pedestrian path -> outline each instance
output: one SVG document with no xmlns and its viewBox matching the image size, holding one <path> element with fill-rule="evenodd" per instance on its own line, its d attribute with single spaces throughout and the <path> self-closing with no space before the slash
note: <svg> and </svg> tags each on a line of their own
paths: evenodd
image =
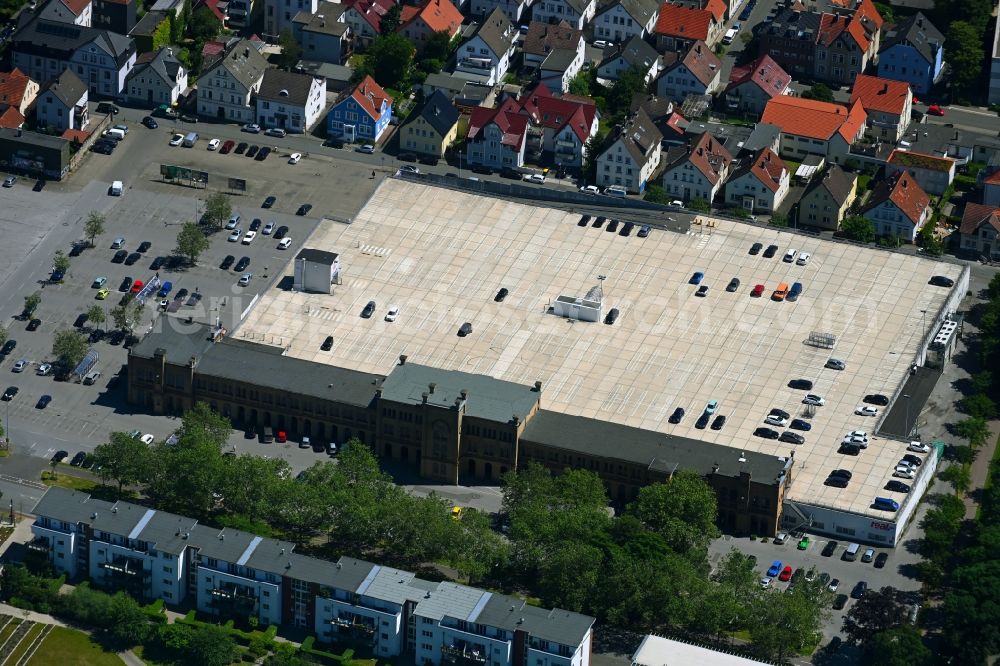
<svg viewBox="0 0 1000 666">
<path fill-rule="evenodd" d="M 970 490 L 963 497 L 966 507 L 965 519 L 969 520 L 974 519 L 980 504 L 982 491 L 988 478 L 990 465 L 994 455 L 1000 433 L 1000 420 L 994 420 L 987 423 L 991 434 L 986 445 L 978 451 L 978 455 L 972 464 L 970 472 L 971 480 Z"/>
</svg>

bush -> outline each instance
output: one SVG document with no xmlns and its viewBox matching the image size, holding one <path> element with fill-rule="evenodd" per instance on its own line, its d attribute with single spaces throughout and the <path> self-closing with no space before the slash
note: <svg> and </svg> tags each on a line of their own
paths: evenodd
<svg viewBox="0 0 1000 666">
<path fill-rule="evenodd" d="M 668 204 L 671 200 L 670 196 L 658 185 L 648 185 L 642 199 L 650 202 L 660 204 Z"/>
<path fill-rule="evenodd" d="M 314 646 L 315 640 L 315 636 L 310 635 L 302 642 L 301 646 L 303 650 L 312 650 Z"/>
</svg>

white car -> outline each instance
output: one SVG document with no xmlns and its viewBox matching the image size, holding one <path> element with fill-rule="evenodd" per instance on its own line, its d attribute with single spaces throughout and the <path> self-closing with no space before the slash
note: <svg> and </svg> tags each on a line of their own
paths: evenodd
<svg viewBox="0 0 1000 666">
<path fill-rule="evenodd" d="M 768 577 L 762 577 L 760 580 L 760 585 L 762 589 L 769 589 L 772 582 L 772 578 Z"/>
<path fill-rule="evenodd" d="M 799 255 L 796 264 L 802 266 L 806 265 L 811 257 L 810 253 L 804 252 Z"/>
<path fill-rule="evenodd" d="M 243 125 L 241 129 L 242 131 L 255 134 L 261 132 L 261 126 L 255 123 L 249 123 L 244 125 Z"/>
<path fill-rule="evenodd" d="M 766 424 L 773 425 L 780 427 L 785 427 L 789 421 L 787 419 L 779 415 L 775 414 L 771 414 L 766 417 L 764 421 Z"/>
<path fill-rule="evenodd" d="M 915 474 L 912 468 L 906 465 L 897 465 L 894 470 L 893 476 L 902 478 L 911 479 L 915 478 Z"/>
<path fill-rule="evenodd" d="M 419 168 L 414 165 L 403 165 L 400 169 L 401 172 L 409 173 L 414 174 L 420 174 Z"/>
<path fill-rule="evenodd" d="M 877 416 L 878 412 L 878 408 L 868 405 L 861 405 L 855 409 L 855 414 L 865 416 Z"/>
<path fill-rule="evenodd" d="M 48 363 L 43 363 L 38 367 L 36 371 L 36 375 L 45 376 L 49 374 L 52 370 L 52 365 Z"/>
<path fill-rule="evenodd" d="M 238 242 L 242 235 L 242 231 L 238 228 L 234 228 L 231 232 L 228 238 L 228 242 Z"/>
<path fill-rule="evenodd" d="M 179 146 L 183 143 L 184 135 L 179 133 L 173 135 L 169 143 L 170 146 Z"/>
<path fill-rule="evenodd" d="M 289 248 L 293 240 L 289 237 L 285 237 L 278 242 L 277 249 L 285 250 Z"/>
<path fill-rule="evenodd" d="M 867 431 L 855 430 L 857 431 L 851 431 L 845 434 L 844 439 L 861 439 L 865 441 L 869 439 Z"/>
<path fill-rule="evenodd" d="M 672 200 L 669 205 L 672 207 L 681 208 L 685 207 L 684 206 L 684 202 L 680 200 Z"/>
<path fill-rule="evenodd" d="M 154 435 L 148 433 L 143 435 L 140 439 L 141 442 L 147 445 L 151 445 L 155 439 Z"/>
<path fill-rule="evenodd" d="M 366 144 L 357 149 L 359 153 L 372 154 L 375 152 L 375 147 L 370 144 Z"/>
<path fill-rule="evenodd" d="M 290 164 L 297 164 L 300 160 L 302 156 L 301 153 L 294 153 L 290 155 L 288 162 Z"/>
<path fill-rule="evenodd" d="M 525 174 L 523 177 L 523 181 L 528 182 L 539 184 L 545 184 L 546 177 L 542 174 Z"/>
<path fill-rule="evenodd" d="M 234 213 L 227 222 L 225 228 L 228 230 L 236 229 L 240 221 L 240 216 Z"/>
<path fill-rule="evenodd" d="M 248 286 L 252 278 L 252 273 L 245 273 L 240 277 L 239 282 L 239 286 Z"/>
<path fill-rule="evenodd" d="M 262 230 L 262 234 L 266 235 L 270 235 L 274 230 L 276 224 L 272 221 L 267 222 Z"/>
<path fill-rule="evenodd" d="M 209 141 L 207 148 L 210 151 L 214 151 L 218 149 L 221 143 L 219 139 L 213 139 Z"/>
<path fill-rule="evenodd" d="M 911 441 L 907 448 L 908 451 L 916 452 L 925 454 L 930 452 L 930 448 L 929 446 L 918 441 Z"/>
<path fill-rule="evenodd" d="M 813 394 L 807 394 L 802 401 L 803 404 L 811 405 L 816 406 L 825 406 L 825 400 L 820 396 Z"/>
<path fill-rule="evenodd" d="M 394 322 L 398 316 L 399 308 L 398 306 L 391 306 L 386 315 L 385 316 L 385 321 L 390 322 Z"/>
<path fill-rule="evenodd" d="M 109 196 L 122 196 L 124 188 L 123 181 L 115 180 L 109 189 Z"/>
<path fill-rule="evenodd" d="M 580 193 L 591 194 L 596 195 L 600 193 L 599 187 L 592 185 L 588 185 L 579 188 Z"/>
<path fill-rule="evenodd" d="M 788 250 L 783 257 L 783 261 L 787 263 L 792 263 L 799 252 L 794 248 Z"/>
<path fill-rule="evenodd" d="M 243 238 L 242 244 L 248 245 L 252 243 L 255 239 L 257 235 L 257 231 L 248 231 Z"/>
<path fill-rule="evenodd" d="M 26 359 L 20 359 L 14 363 L 13 368 L 12 366 L 12 371 L 16 373 L 20 373 L 24 371 L 27 367 L 29 363 Z"/>
</svg>

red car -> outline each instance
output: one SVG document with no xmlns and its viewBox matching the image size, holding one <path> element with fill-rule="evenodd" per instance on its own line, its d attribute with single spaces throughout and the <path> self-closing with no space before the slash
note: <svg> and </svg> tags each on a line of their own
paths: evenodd
<svg viewBox="0 0 1000 666">
<path fill-rule="evenodd" d="M 131 288 L 131 293 L 137 293 L 141 291 L 143 287 L 143 280 L 135 280 Z"/>
<path fill-rule="evenodd" d="M 287 435 L 285 431 L 279 430 L 276 434 L 276 442 L 283 443 L 287 442 Z"/>
<path fill-rule="evenodd" d="M 944 116 L 945 114 L 944 110 L 937 104 L 933 104 L 928 107 L 927 113 L 931 115 L 938 116 Z"/>
<path fill-rule="evenodd" d="M 779 581 L 786 582 L 790 580 L 792 573 L 792 568 L 790 565 L 786 565 L 779 575 Z"/>
<path fill-rule="evenodd" d="M 765 286 L 762 284 L 756 284 L 751 293 L 751 297 L 760 297 L 765 289 Z"/>
<path fill-rule="evenodd" d="M 223 143 L 220 149 L 220 154 L 228 154 L 232 150 L 236 143 L 232 140 L 228 140 Z"/>
</svg>

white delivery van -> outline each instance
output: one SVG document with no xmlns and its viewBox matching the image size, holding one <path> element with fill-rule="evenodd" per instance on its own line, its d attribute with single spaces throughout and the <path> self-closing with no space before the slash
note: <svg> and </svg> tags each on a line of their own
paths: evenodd
<svg viewBox="0 0 1000 666">
<path fill-rule="evenodd" d="M 197 142 L 199 138 L 198 134 L 194 132 L 190 132 L 184 137 L 183 144 L 184 147 L 193 147 Z"/>
<path fill-rule="evenodd" d="M 723 45 L 727 45 L 732 44 L 736 37 L 738 32 L 738 30 L 734 28 L 730 28 L 725 34 L 722 40 Z"/>
<path fill-rule="evenodd" d="M 609 196 L 620 198 L 626 198 L 627 194 L 627 190 L 623 187 L 619 186 L 610 186 L 604 189 L 604 195 Z"/>
<path fill-rule="evenodd" d="M 125 139 L 125 133 L 120 129 L 112 128 L 107 130 L 103 135 L 110 137 L 120 141 Z"/>
<path fill-rule="evenodd" d="M 123 181 L 117 180 L 112 183 L 109 193 L 112 196 L 121 196 L 123 193 Z"/>
</svg>

